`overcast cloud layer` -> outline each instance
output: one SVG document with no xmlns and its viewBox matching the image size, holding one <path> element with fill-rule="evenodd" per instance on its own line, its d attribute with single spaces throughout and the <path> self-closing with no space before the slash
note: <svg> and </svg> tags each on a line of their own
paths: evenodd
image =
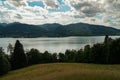
<svg viewBox="0 0 120 80">
<path fill-rule="evenodd" d="M 37 24 L 53 23 L 68 24 L 81 22 L 95 24 L 110 26 L 118 28 L 120 28 L 120 0 L 1 0 L 0 3 L 0 21 L 1 23 L 6 22 L 4 23 L 18 22 L 32 24 Z"/>
</svg>

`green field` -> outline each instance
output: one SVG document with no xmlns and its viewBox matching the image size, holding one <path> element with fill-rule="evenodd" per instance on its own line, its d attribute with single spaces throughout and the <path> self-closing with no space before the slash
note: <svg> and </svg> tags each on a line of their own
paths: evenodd
<svg viewBox="0 0 120 80">
<path fill-rule="evenodd" d="M 89 64 L 73 63 L 54 63 L 50 64 L 42 64 L 31 66 L 23 69 L 15 70 L 17 71 L 12 71 L 5 75 L 1 77 L 0 76 L 0 80 L 120 80 L 120 65 L 105 65 Z"/>
</svg>

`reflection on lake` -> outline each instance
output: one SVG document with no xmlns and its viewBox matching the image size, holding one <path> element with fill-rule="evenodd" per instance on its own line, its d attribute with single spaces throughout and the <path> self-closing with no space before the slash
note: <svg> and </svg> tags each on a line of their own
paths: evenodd
<svg viewBox="0 0 120 80">
<path fill-rule="evenodd" d="M 55 52 L 59 53 L 57 52 L 65 52 L 66 49 L 72 49 L 79 50 L 79 49 L 84 47 L 86 44 L 90 44 L 91 45 L 96 43 L 103 42 L 104 40 L 104 36 L 92 36 L 88 37 L 65 37 L 49 38 L 0 38 L 0 46 L 4 48 L 5 49 L 5 53 L 6 52 L 8 44 L 11 43 L 13 45 L 14 45 L 16 40 L 20 40 L 20 41 L 24 46 L 25 51 L 27 49 L 35 48 L 39 50 L 41 51 L 39 52 L 43 52 L 47 50 L 48 51 L 53 53 Z M 110 36 L 114 39 L 120 37 L 120 36 Z"/>
</svg>

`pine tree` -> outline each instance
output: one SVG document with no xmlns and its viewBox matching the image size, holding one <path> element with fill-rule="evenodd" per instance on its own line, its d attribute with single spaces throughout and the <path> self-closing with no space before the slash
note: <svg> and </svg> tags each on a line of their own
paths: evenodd
<svg viewBox="0 0 120 80">
<path fill-rule="evenodd" d="M 26 56 L 24 52 L 23 46 L 19 41 L 18 39 L 15 44 L 14 51 L 12 55 L 11 56 L 11 61 L 12 69 L 18 69 L 26 66 L 27 64 L 27 60 Z"/>
</svg>

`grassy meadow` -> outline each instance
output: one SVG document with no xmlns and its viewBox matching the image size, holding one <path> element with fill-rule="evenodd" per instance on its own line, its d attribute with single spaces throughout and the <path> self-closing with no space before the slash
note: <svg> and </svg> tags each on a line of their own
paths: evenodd
<svg viewBox="0 0 120 80">
<path fill-rule="evenodd" d="M 120 80 L 120 65 L 105 65 L 95 64 L 91 64 L 75 63 L 51 63 L 49 64 L 40 64 L 36 65 L 21 69 L 9 72 L 9 73 L 1 77 L 0 76 L 0 80 Z"/>
</svg>

